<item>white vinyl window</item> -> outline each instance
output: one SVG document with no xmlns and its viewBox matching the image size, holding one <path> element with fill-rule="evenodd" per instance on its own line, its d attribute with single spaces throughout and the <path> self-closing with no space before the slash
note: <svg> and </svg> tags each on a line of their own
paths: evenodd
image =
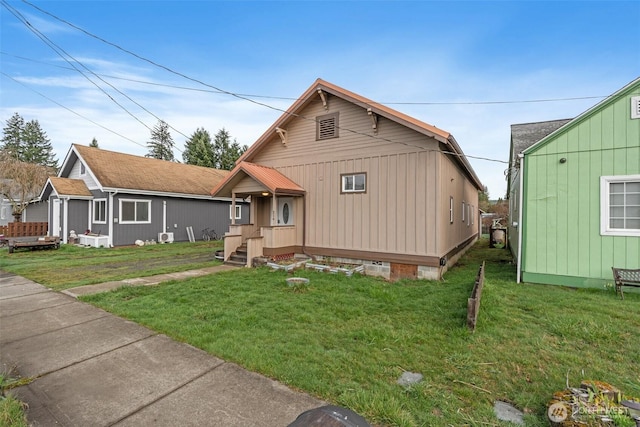
<svg viewBox="0 0 640 427">
<path fill-rule="evenodd" d="M 462 203 L 462 221 L 464 224 L 465 220 L 465 210 L 466 208 L 464 200 Z"/>
<path fill-rule="evenodd" d="M 81 162 L 80 165 L 80 176 L 85 176 L 86 174 L 86 168 L 84 164 L 84 163 Z"/>
<path fill-rule="evenodd" d="M 353 193 L 366 192 L 366 173 L 357 173 L 355 174 L 349 174 L 341 175 L 341 193 Z"/>
<path fill-rule="evenodd" d="M 106 199 L 94 199 L 93 202 L 93 223 L 106 223 Z"/>
<path fill-rule="evenodd" d="M 640 175 L 628 175 L 624 176 L 605 176 L 601 177 L 601 192 L 600 196 L 601 212 L 601 235 L 624 236 L 640 236 Z"/>
<path fill-rule="evenodd" d="M 235 219 L 241 219 L 242 210 L 242 206 L 240 205 L 235 205 Z M 230 204 L 229 209 L 230 219 L 233 219 L 233 206 L 231 205 Z"/>
<path fill-rule="evenodd" d="M 119 201 L 120 209 L 120 224 L 136 224 L 151 223 L 151 200 L 142 200 L 122 199 Z"/>
</svg>

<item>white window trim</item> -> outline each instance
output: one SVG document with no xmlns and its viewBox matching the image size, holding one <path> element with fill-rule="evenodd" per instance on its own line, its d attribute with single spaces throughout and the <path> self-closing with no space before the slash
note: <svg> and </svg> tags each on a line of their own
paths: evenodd
<svg viewBox="0 0 640 427">
<path fill-rule="evenodd" d="M 99 199 L 94 199 L 92 205 L 93 212 L 92 213 L 92 222 L 96 224 L 106 224 L 107 222 L 107 199 L 105 198 L 101 198 Z M 98 202 L 104 202 L 104 220 L 102 221 L 97 221 L 96 218 L 96 211 L 97 213 L 96 204 Z"/>
<path fill-rule="evenodd" d="M 84 163 L 82 162 L 80 162 L 79 171 L 79 176 L 86 176 L 86 167 Z"/>
<path fill-rule="evenodd" d="M 241 219 L 242 213 L 242 205 L 235 205 L 236 214 L 235 219 Z M 229 205 L 229 213 L 230 219 L 234 219 L 233 216 L 233 205 Z"/>
<path fill-rule="evenodd" d="M 120 216 L 119 224 L 151 224 L 151 200 L 145 199 L 119 199 L 119 218 Z M 148 207 L 148 221 L 135 221 L 137 220 L 131 221 L 123 220 L 122 215 L 122 206 L 123 202 L 135 202 L 137 207 L 137 203 L 146 203 Z"/>
<path fill-rule="evenodd" d="M 632 97 L 631 98 L 631 119 L 640 119 L 640 96 L 634 96 Z"/>
<path fill-rule="evenodd" d="M 609 205 L 610 195 L 609 188 L 611 183 L 632 182 L 640 182 L 640 174 L 637 175 L 600 176 L 600 205 L 601 211 L 600 220 L 600 234 L 604 236 L 632 236 L 630 237 L 640 236 L 640 229 L 615 229 L 610 227 Z"/>
<path fill-rule="evenodd" d="M 1 206 L 0 209 L 0 219 L 7 219 L 7 216 L 8 206 Z"/>
<path fill-rule="evenodd" d="M 359 173 L 350 173 L 341 175 L 341 193 L 366 193 L 367 189 L 367 174 L 363 172 Z M 355 184 L 356 176 L 364 176 L 364 189 L 355 189 Z M 353 178 L 353 189 L 345 189 L 346 178 L 351 177 Z"/>
<path fill-rule="evenodd" d="M 464 224 L 465 220 L 465 203 L 463 200 L 462 205 L 462 221 Z"/>
</svg>

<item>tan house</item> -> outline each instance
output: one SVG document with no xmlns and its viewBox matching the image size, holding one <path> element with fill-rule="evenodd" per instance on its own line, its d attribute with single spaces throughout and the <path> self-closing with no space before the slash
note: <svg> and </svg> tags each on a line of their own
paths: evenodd
<svg viewBox="0 0 640 427">
<path fill-rule="evenodd" d="M 297 253 L 344 262 L 364 263 L 366 274 L 383 276 L 389 279 L 408 277 L 438 279 L 479 236 L 478 193 L 482 185 L 453 136 L 449 133 L 325 81 L 318 79 L 250 148 L 238 161 L 232 172 L 211 191 L 212 197 L 251 198 L 250 224 L 232 224 L 225 238 L 225 260 L 241 246 L 246 245 L 248 267 L 255 256 L 274 257 Z"/>
</svg>

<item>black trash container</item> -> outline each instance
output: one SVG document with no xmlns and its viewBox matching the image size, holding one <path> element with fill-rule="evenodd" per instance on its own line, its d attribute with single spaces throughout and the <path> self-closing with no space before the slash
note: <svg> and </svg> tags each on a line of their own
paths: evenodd
<svg viewBox="0 0 640 427">
<path fill-rule="evenodd" d="M 294 422 L 288 425 L 288 427 L 371 427 L 369 423 L 361 416 L 354 412 L 348 409 L 330 405 L 309 410 L 299 415 Z"/>
</svg>

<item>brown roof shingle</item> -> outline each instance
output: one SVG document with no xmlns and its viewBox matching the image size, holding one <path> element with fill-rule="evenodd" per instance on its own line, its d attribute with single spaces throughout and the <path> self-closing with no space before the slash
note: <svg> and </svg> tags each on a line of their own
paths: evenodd
<svg viewBox="0 0 640 427">
<path fill-rule="evenodd" d="M 61 196 L 92 197 L 92 194 L 87 187 L 84 181 L 79 179 L 75 179 L 56 177 L 50 177 L 49 179 L 53 187 L 58 195 Z"/>
<path fill-rule="evenodd" d="M 176 194 L 203 195 L 209 195 L 211 188 L 215 186 L 228 175 L 228 171 L 167 161 L 121 153 L 74 144 L 73 147 L 103 188 L 112 188 Z"/>
</svg>

